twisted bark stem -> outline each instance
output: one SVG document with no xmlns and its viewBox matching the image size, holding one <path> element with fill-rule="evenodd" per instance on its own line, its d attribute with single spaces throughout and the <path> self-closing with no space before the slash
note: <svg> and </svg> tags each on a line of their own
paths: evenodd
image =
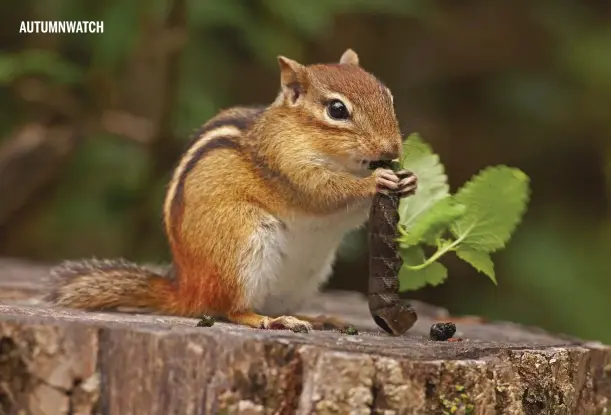
<svg viewBox="0 0 611 415">
<path fill-rule="evenodd" d="M 393 194 L 387 195 L 378 193 L 374 198 L 370 212 L 369 227 L 369 278 L 368 301 L 370 312 L 377 325 L 392 335 L 401 335 L 413 326 L 417 319 L 417 315 L 412 307 L 400 299 L 398 295 L 399 286 L 398 273 L 402 265 L 402 260 L 399 254 L 397 239 L 399 235 L 398 227 L 399 217 L 398 208 L 400 200 L 399 196 Z"/>
</svg>

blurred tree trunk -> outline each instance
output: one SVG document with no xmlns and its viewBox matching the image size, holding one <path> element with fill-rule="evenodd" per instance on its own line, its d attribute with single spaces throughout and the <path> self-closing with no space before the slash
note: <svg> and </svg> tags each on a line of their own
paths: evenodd
<svg viewBox="0 0 611 415">
<path fill-rule="evenodd" d="M 11 252 L 10 243 L 12 232 L 19 232 L 22 223 L 43 204 L 59 177 L 61 171 L 75 147 L 79 136 L 75 125 L 65 120 L 55 120 L 44 123 L 31 123 L 23 126 L 11 137 L 5 140 L 0 147 L 0 195 L 6 195 L 0 198 L 0 251 Z"/>
<path fill-rule="evenodd" d="M 151 242 L 160 241 L 161 225 L 161 201 L 157 190 L 160 183 L 165 181 L 182 149 L 174 138 L 174 117 L 176 112 L 181 69 L 182 53 L 188 38 L 187 29 L 187 9 L 186 0 L 170 0 L 166 20 L 159 23 L 154 20 L 146 21 L 139 47 L 134 56 L 127 78 L 125 98 L 128 108 L 139 115 L 144 115 L 153 121 L 154 133 L 148 143 L 149 165 L 137 202 L 134 207 L 130 257 L 141 257 L 151 250 Z M 158 252 L 160 247 L 154 246 L 152 252 Z"/>
</svg>

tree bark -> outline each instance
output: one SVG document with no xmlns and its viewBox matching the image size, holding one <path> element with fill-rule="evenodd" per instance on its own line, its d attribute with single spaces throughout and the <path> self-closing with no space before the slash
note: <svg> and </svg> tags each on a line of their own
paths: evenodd
<svg viewBox="0 0 611 415">
<path fill-rule="evenodd" d="M 457 321 L 457 342 L 435 342 L 428 339 L 430 324 L 448 317 L 447 311 L 413 301 L 420 320 L 403 336 L 391 337 L 375 326 L 369 314 L 366 298 L 356 293 L 329 292 L 314 300 L 303 313 L 335 315 L 355 325 L 361 333 L 354 337 L 334 332 L 298 333 L 256 330 L 219 322 L 208 328 L 196 327 L 196 319 L 137 314 L 84 312 L 46 307 L 41 300 L 47 267 L 16 261 L 0 261 L 0 414 L 174 414 L 444 414 L 580 414 L 601 413 L 611 396 L 611 348 L 595 342 L 587 342 L 509 323 L 484 324 L 473 320 Z"/>
</svg>

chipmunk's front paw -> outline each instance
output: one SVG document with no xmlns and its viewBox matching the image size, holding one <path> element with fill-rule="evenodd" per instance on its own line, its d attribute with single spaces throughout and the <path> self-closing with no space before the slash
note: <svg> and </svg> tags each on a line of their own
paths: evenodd
<svg viewBox="0 0 611 415">
<path fill-rule="evenodd" d="M 399 184 L 399 178 L 393 170 L 384 168 L 379 168 L 374 171 L 374 175 L 376 183 L 377 192 L 387 195 L 397 191 Z"/>
<path fill-rule="evenodd" d="M 418 177 L 414 173 L 407 170 L 402 170 L 396 173 L 399 178 L 397 193 L 401 198 L 407 197 L 412 195 L 416 192 L 418 185 Z"/>
<path fill-rule="evenodd" d="M 302 332 L 306 333 L 310 331 L 313 327 L 310 323 L 291 316 L 282 316 L 274 318 L 267 318 L 261 323 L 261 328 L 265 329 L 278 330 L 291 330 L 295 332 Z"/>
<path fill-rule="evenodd" d="M 394 193 L 403 198 L 414 194 L 417 189 L 418 183 L 418 178 L 414 173 L 406 170 L 402 170 L 396 173 L 389 169 L 380 168 L 375 170 L 374 175 L 376 182 L 378 192 L 388 195 Z"/>
</svg>

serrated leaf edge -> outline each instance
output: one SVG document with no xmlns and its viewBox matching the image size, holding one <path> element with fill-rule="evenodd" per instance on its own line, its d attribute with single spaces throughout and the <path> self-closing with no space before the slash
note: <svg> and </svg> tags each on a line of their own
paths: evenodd
<svg viewBox="0 0 611 415">
<path fill-rule="evenodd" d="M 522 223 L 530 201 L 532 191 L 529 185 L 531 179 L 521 169 L 502 164 L 499 165 L 489 166 L 480 170 L 461 186 L 453 196 L 455 197 L 473 185 L 483 180 L 488 172 L 495 170 L 508 169 L 518 173 L 527 184 L 526 189 L 525 202 L 522 208 L 518 213 L 518 219 L 515 224 L 514 229 L 510 234 L 512 237 L 517 227 Z M 476 219 L 464 232 L 454 232 L 451 225 L 450 228 L 450 232 L 459 240 L 464 239 L 473 228 L 481 223 Z M 500 247 L 490 250 L 484 251 L 488 253 L 493 253 L 505 248 L 508 241 L 502 242 Z M 461 233 L 463 237 L 459 237 L 459 233 Z M 472 247 L 472 249 L 477 249 Z"/>
<path fill-rule="evenodd" d="M 481 251 L 468 247 L 467 249 L 474 251 L 479 252 L 488 256 L 492 265 L 492 275 L 490 275 L 481 268 L 477 266 L 471 262 L 465 259 L 461 254 L 461 250 L 460 248 L 455 251 L 457 257 L 468 264 L 478 272 L 488 277 L 494 284 L 498 286 L 498 282 L 496 278 L 496 274 L 494 266 L 495 266 L 494 262 L 490 256 L 490 252 Z"/>
</svg>

